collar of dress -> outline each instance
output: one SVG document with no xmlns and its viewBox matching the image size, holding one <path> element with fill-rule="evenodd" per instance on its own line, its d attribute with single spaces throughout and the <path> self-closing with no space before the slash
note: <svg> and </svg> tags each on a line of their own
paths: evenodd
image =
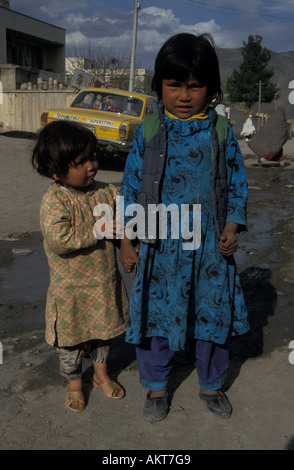
<svg viewBox="0 0 294 470">
<path fill-rule="evenodd" d="M 181 119 L 174 115 L 170 113 L 165 109 L 165 114 L 170 118 L 174 119 L 178 119 L 182 121 L 187 121 L 191 119 L 206 119 L 208 118 L 207 107 L 204 111 L 196 115 L 192 116 L 189 118 L 185 119 Z"/>
</svg>

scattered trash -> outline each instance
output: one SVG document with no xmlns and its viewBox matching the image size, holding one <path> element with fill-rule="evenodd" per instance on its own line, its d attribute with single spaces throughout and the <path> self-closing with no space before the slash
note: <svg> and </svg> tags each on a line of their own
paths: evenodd
<svg viewBox="0 0 294 470">
<path fill-rule="evenodd" d="M 272 179 L 267 183 L 266 184 L 267 187 L 271 185 L 272 184 L 279 182 L 283 179 L 283 175 L 281 174 Z"/>
<path fill-rule="evenodd" d="M 33 253 L 33 250 L 31 249 L 25 249 L 17 248 L 13 248 L 12 251 L 13 255 L 16 256 L 27 256 Z"/>
</svg>

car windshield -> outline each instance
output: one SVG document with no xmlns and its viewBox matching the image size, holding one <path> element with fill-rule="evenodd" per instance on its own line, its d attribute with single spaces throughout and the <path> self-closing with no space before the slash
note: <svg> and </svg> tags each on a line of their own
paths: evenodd
<svg viewBox="0 0 294 470">
<path fill-rule="evenodd" d="M 128 95 L 120 94 L 112 94 L 106 91 L 105 92 L 97 91 L 85 91 L 80 93 L 76 98 L 71 105 L 71 108 L 80 108 L 92 110 L 99 110 L 111 112 L 114 112 L 131 115 L 131 116 L 140 117 L 142 112 L 143 106 L 143 101 L 139 98 Z"/>
</svg>

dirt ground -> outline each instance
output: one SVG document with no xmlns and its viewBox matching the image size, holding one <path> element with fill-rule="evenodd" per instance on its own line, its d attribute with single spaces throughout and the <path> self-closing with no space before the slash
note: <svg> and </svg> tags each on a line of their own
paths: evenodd
<svg viewBox="0 0 294 470">
<path fill-rule="evenodd" d="M 90 386 L 92 367 L 88 358 L 84 362 L 84 377 L 87 405 L 83 413 L 72 413 L 64 408 L 65 382 L 60 376 L 56 352 L 44 341 L 44 318 L 45 298 L 48 281 L 48 268 L 42 247 L 39 229 L 39 203 L 50 182 L 35 173 L 30 164 L 30 151 L 33 140 L 0 135 L 0 189 L 1 211 L 0 242 L 0 391 L 0 450 L 99 450 L 100 463 L 109 463 L 110 454 L 130 456 L 134 450 L 155 451 L 159 454 L 192 455 L 192 450 L 294 450 L 294 366 L 289 359 L 289 344 L 294 338 L 293 292 L 294 288 L 294 138 L 284 146 L 286 167 L 261 168 L 255 165 L 256 159 L 244 141 L 240 142 L 247 170 L 249 189 L 248 219 L 249 231 L 239 237 L 239 248 L 236 257 L 249 311 L 251 327 L 250 333 L 231 342 L 231 366 L 226 392 L 233 408 L 232 418 L 224 420 L 213 416 L 198 397 L 197 375 L 188 356 L 179 353 L 169 384 L 170 400 L 170 412 L 164 421 L 151 424 L 143 417 L 142 408 L 146 392 L 140 385 L 133 347 L 125 343 L 122 336 L 113 342 L 109 372 L 125 387 L 126 395 L 122 400 L 109 400 Z M 122 166 L 113 162 L 108 165 L 104 162 L 97 178 L 120 186 Z"/>
</svg>

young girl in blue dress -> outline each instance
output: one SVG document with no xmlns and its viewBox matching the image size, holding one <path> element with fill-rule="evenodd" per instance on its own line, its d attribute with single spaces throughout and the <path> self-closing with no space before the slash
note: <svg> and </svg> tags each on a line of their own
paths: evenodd
<svg viewBox="0 0 294 470">
<path fill-rule="evenodd" d="M 195 204 L 201 205 L 201 234 L 200 244 L 185 246 L 186 240 L 180 229 L 177 237 L 173 237 L 172 216 L 167 216 L 167 236 L 141 240 L 139 255 L 127 231 L 121 245 L 120 258 L 125 271 L 131 271 L 136 264 L 136 273 L 132 292 L 126 338 L 128 342 L 135 344 L 141 384 L 148 390 L 143 412 L 150 421 L 164 419 L 168 411 L 167 385 L 175 351 L 183 350 L 188 342 L 192 341 L 200 389 L 199 395 L 213 413 L 222 417 L 230 417 L 232 407 L 221 389 L 229 366 L 228 337 L 243 334 L 249 330 L 245 303 L 233 255 L 238 246 L 236 233 L 246 230 L 247 183 L 244 166 L 238 143 L 231 127 L 223 120 L 222 133 L 217 131 L 217 120 L 226 119 L 217 115 L 214 108 L 222 98 L 218 60 L 215 51 L 212 38 L 208 35 L 195 36 L 191 34 L 181 33 L 167 40 L 158 53 L 152 85 L 159 98 L 159 113 L 148 117 L 137 129 L 132 149 L 127 159 L 121 190 L 126 210 L 130 204 L 141 204 L 146 212 L 150 203 L 179 208 L 179 223 L 183 222 L 180 211 L 183 204 L 188 205 L 191 229 Z M 129 219 L 124 217 L 127 228 Z"/>
</svg>

